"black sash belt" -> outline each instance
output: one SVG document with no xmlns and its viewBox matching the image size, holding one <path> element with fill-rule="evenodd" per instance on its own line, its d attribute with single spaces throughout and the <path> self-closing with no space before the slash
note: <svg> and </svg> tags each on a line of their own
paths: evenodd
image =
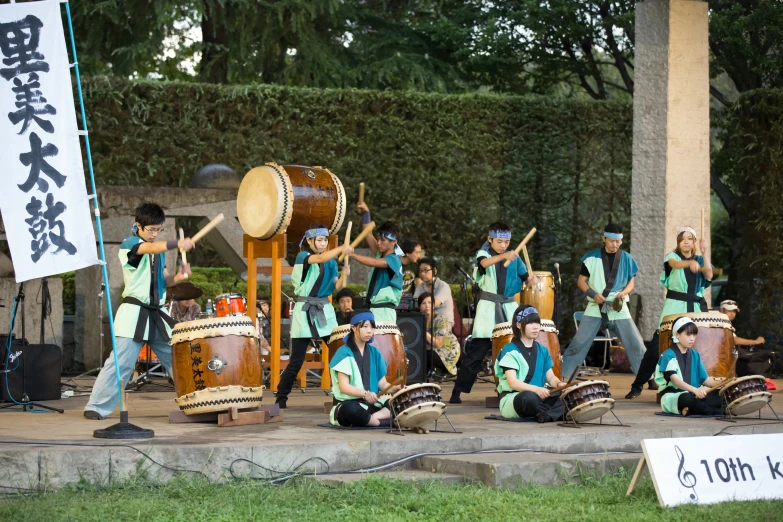
<svg viewBox="0 0 783 522">
<path fill-rule="evenodd" d="M 680 301 L 688 303 L 688 312 L 694 312 L 695 308 L 694 303 L 700 303 L 700 312 L 708 312 L 708 306 L 705 298 L 694 294 L 690 294 L 671 290 L 667 290 L 666 298 Z"/>
<path fill-rule="evenodd" d="M 155 340 L 155 329 L 150 323 L 150 330 L 149 339 L 144 339 L 147 325 L 150 319 L 161 333 L 165 341 L 171 340 L 165 328 L 164 322 L 173 328 L 176 323 L 172 318 L 158 307 L 146 304 L 131 296 L 123 297 L 122 303 L 132 304 L 140 307 L 139 315 L 133 339 L 137 342 L 142 342 L 146 341 L 151 342 Z"/>
<path fill-rule="evenodd" d="M 328 297 L 305 297 L 299 296 L 295 298 L 295 302 L 304 302 L 302 310 L 306 315 L 313 339 L 316 339 L 321 337 L 318 331 L 318 326 L 326 326 L 327 323 L 324 311 L 324 306 L 330 305 Z"/>
<path fill-rule="evenodd" d="M 387 308 L 394 309 L 398 306 L 393 303 L 381 303 L 377 304 L 369 303 L 369 300 L 367 303 L 368 308 Z"/>
<path fill-rule="evenodd" d="M 491 302 L 495 304 L 495 324 L 507 322 L 511 319 L 506 317 L 503 305 L 504 304 L 515 302 L 514 297 L 506 297 L 502 295 L 481 290 L 479 298 L 481 300 Z"/>
</svg>

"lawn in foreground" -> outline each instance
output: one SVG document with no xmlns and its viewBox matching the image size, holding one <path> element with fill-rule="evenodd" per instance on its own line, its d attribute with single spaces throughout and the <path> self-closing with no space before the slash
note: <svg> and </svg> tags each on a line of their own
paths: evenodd
<svg viewBox="0 0 783 522">
<path fill-rule="evenodd" d="M 270 486 L 264 483 L 244 481 L 222 484 L 209 484 L 201 480 L 178 479 L 160 487 L 140 482 L 106 488 L 84 486 L 56 492 L 0 499 L 0 521 L 75 521 L 79 522 L 149 520 L 196 522 L 279 520 L 355 521 L 366 520 L 468 520 L 472 521 L 519 520 L 563 521 L 579 520 L 637 522 L 746 520 L 761 521 L 778 521 L 783 519 L 783 501 L 733 502 L 708 506 L 684 506 L 672 509 L 659 508 L 650 478 L 643 481 L 631 497 L 624 496 L 630 480 L 629 472 L 595 479 L 583 478 L 583 484 L 554 487 L 532 486 L 511 491 L 472 485 L 446 485 L 436 482 L 417 484 L 374 477 L 347 485 L 327 486 L 303 479 L 280 486 Z"/>
</svg>

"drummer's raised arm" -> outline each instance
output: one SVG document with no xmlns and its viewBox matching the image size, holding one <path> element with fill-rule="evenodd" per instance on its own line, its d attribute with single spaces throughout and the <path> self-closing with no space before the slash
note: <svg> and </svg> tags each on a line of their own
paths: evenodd
<svg viewBox="0 0 783 522">
<path fill-rule="evenodd" d="M 362 216 L 362 229 L 367 228 L 370 224 L 372 220 L 371 219 L 370 209 L 365 202 L 357 204 L 357 209 L 358 213 Z M 372 252 L 373 254 L 377 254 L 378 251 L 377 242 L 375 238 L 371 232 L 365 238 L 368 247 Z"/>
</svg>

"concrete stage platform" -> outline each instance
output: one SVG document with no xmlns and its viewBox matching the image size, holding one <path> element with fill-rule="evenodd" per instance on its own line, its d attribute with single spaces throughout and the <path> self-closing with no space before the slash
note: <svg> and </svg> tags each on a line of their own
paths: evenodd
<svg viewBox="0 0 783 522">
<path fill-rule="evenodd" d="M 103 421 L 90 421 L 81 416 L 88 395 L 48 403 L 66 410 L 64 414 L 22 412 L 18 409 L 0 410 L 0 493 L 23 489 L 52 489 L 84 480 L 103 484 L 128 479 L 143 471 L 152 479 L 165 481 L 178 472 L 163 467 L 201 472 L 211 480 L 239 477 L 265 477 L 290 472 L 304 463 L 304 469 L 330 473 L 369 468 L 419 454 L 391 470 L 392 476 L 403 478 L 440 478 L 446 480 L 477 480 L 490 485 L 514 485 L 532 481 L 549 484 L 576 479 L 580 468 L 600 472 L 637 462 L 641 439 L 652 438 L 783 432 L 783 425 L 749 416 L 733 423 L 712 419 L 693 419 L 656 416 L 655 392 L 647 390 L 637 400 L 623 400 L 632 380 L 632 375 L 606 375 L 616 402 L 615 412 L 627 427 L 610 425 L 616 421 L 611 415 L 604 417 L 607 426 L 586 425 L 578 429 L 545 424 L 485 420 L 485 416 L 498 411 L 484 408 L 484 398 L 495 393 L 491 384 L 478 382 L 470 395 L 463 395 L 463 405 L 449 405 L 447 414 L 460 433 L 392 434 L 384 430 L 323 429 L 316 424 L 329 422 L 322 405 L 329 399 L 319 388 L 309 388 L 306 393 L 292 392 L 282 423 L 221 428 L 214 424 L 169 424 L 168 413 L 176 408 L 173 391 L 152 391 L 128 392 L 130 422 L 155 431 L 155 439 L 136 441 L 110 441 L 92 438 L 93 430 L 119 422 L 118 412 Z M 773 407 L 783 414 L 783 392 L 773 392 Z M 357 475 L 337 474 L 324 477 L 329 480 L 352 480 Z M 442 394 L 446 400 L 450 395 L 452 383 L 445 383 Z M 273 393 L 266 394 L 264 403 L 274 403 Z M 439 430 L 449 430 L 448 422 L 440 422 Z M 762 417 L 774 417 L 767 408 Z M 500 453 L 496 450 L 529 450 Z M 89 378 L 78 384 L 92 385 Z M 465 452 L 460 455 L 445 455 L 451 452 Z"/>
</svg>

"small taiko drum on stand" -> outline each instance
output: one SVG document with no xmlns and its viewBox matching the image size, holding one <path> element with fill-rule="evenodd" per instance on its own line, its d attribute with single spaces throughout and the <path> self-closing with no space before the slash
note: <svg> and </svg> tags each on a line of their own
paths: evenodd
<svg viewBox="0 0 783 522">
<path fill-rule="evenodd" d="M 541 328 L 536 339 L 539 343 L 546 347 L 553 362 L 553 372 L 558 378 L 562 378 L 561 373 L 561 364 L 560 347 L 558 335 L 558 331 L 555 326 L 554 322 L 542 319 L 541 324 Z M 492 357 L 493 365 L 501 349 L 512 341 L 513 335 L 512 327 L 510 322 L 497 324 L 493 329 L 492 338 Z"/>
<path fill-rule="evenodd" d="M 215 315 L 218 317 L 239 316 L 247 314 L 247 300 L 242 294 L 236 293 L 228 293 L 219 295 L 215 298 L 214 303 Z"/>
<path fill-rule="evenodd" d="M 399 329 L 395 323 L 376 322 L 376 330 L 371 344 L 379 350 L 387 364 L 386 380 L 390 383 L 397 381 L 404 385 L 407 381 L 407 362 L 403 339 Z M 342 325 L 334 328 L 329 340 L 329 353 L 333 355 L 337 349 L 345 344 L 343 340 L 351 331 L 350 325 Z"/>
<path fill-rule="evenodd" d="M 345 191 L 339 179 L 326 168 L 268 163 L 263 166 L 252 169 L 244 177 L 239 188 L 237 200 L 237 215 L 242 228 L 248 235 L 260 239 L 268 239 L 277 234 L 287 233 L 291 239 L 298 240 L 313 223 L 320 223 L 327 227 L 330 235 L 334 234 L 340 229 L 347 210 Z"/>
<path fill-rule="evenodd" d="M 765 376 L 754 375 L 733 379 L 724 385 L 720 392 L 721 397 L 726 405 L 726 412 L 731 415 L 736 416 L 746 415 L 758 411 L 771 402 L 772 395 L 767 389 Z"/>
<path fill-rule="evenodd" d="M 718 312 L 675 314 L 664 317 L 660 325 L 659 340 L 659 355 L 672 346 L 672 328 L 675 321 L 679 318 L 685 316 L 691 318 L 699 329 L 694 348 L 699 354 L 708 374 L 713 377 L 720 377 L 725 378 L 729 376 L 736 360 L 737 354 L 734 347 L 733 327 L 727 315 Z"/>
<path fill-rule="evenodd" d="M 541 318 L 547 320 L 552 320 L 554 311 L 555 299 L 555 290 L 554 279 L 552 273 L 547 271 L 534 271 L 533 273 L 540 281 L 535 285 L 531 285 L 526 282 L 520 294 L 520 302 L 526 304 L 534 306 L 538 311 Z"/>
<path fill-rule="evenodd" d="M 389 399 L 388 406 L 398 426 L 408 428 L 420 428 L 438 420 L 447 411 L 440 395 L 441 388 L 438 384 L 422 383 L 403 387 Z"/>
<path fill-rule="evenodd" d="M 612 410 L 614 406 L 615 400 L 611 398 L 608 382 L 599 380 L 593 380 L 589 381 L 584 381 L 565 389 L 561 394 L 561 399 L 564 402 L 566 411 L 566 421 L 573 421 L 577 423 L 583 423 L 601 417 Z"/>
<path fill-rule="evenodd" d="M 256 340 L 256 328 L 248 316 L 231 316 L 190 321 L 177 324 L 172 333 L 174 383 L 179 409 L 188 415 L 226 411 L 231 408 L 246 409 L 260 406 L 263 394 L 261 357 Z"/>
</svg>

